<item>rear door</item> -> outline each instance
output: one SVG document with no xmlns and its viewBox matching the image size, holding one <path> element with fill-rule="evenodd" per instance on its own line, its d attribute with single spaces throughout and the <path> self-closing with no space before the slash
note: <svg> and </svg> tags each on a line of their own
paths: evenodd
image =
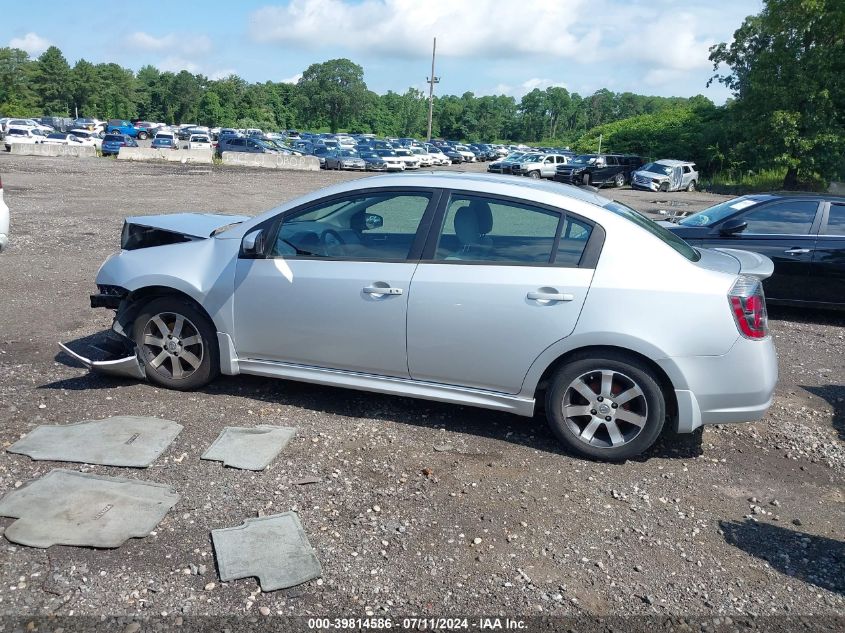
<svg viewBox="0 0 845 633">
<path fill-rule="evenodd" d="M 765 295 L 771 299 L 787 301 L 807 301 L 807 285 L 816 242 L 816 235 L 821 219 L 819 200 L 799 199 L 779 200 L 755 207 L 749 211 L 735 215 L 728 219 L 740 218 L 749 224 L 742 233 L 731 236 L 719 235 L 719 224 L 705 240 L 703 245 L 709 247 L 726 247 L 748 250 L 768 256 L 774 262 L 774 274 L 764 282 Z"/>
<path fill-rule="evenodd" d="M 831 202 L 827 204 L 816 243 L 808 283 L 808 300 L 845 305 L 845 202 Z"/>
<path fill-rule="evenodd" d="M 408 308 L 408 363 L 411 377 L 417 380 L 476 388 L 510 394 L 519 392 L 530 365 L 548 346 L 572 333 L 590 285 L 604 230 L 583 219 L 559 210 L 512 199 L 492 197 L 475 193 L 453 192 L 442 197 L 423 256 L 412 280 Z"/>
</svg>

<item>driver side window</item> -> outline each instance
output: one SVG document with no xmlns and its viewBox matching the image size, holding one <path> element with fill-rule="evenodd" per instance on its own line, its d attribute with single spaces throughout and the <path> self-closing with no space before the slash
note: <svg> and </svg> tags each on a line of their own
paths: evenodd
<svg viewBox="0 0 845 633">
<path fill-rule="evenodd" d="M 377 192 L 338 199 L 318 205 L 284 219 L 278 230 L 270 253 L 270 257 L 343 259 L 366 261 L 406 260 L 409 256 L 420 224 L 431 199 L 431 194 L 427 192 Z"/>
</svg>

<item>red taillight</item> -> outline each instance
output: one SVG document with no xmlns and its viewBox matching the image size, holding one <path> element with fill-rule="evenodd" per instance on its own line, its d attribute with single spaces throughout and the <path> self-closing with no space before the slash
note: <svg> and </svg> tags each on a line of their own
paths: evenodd
<svg viewBox="0 0 845 633">
<path fill-rule="evenodd" d="M 728 296 L 732 312 L 739 331 L 745 337 L 751 339 L 764 339 L 768 334 L 767 312 L 762 285 L 760 281 L 752 277 L 740 276 L 731 289 Z"/>
</svg>

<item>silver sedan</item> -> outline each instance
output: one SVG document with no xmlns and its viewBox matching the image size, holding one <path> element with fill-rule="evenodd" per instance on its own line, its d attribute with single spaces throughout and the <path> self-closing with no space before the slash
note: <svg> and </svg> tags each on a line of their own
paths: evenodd
<svg viewBox="0 0 845 633">
<path fill-rule="evenodd" d="M 665 425 L 689 433 L 703 424 L 751 421 L 762 417 L 770 405 L 777 378 L 776 354 L 768 332 L 761 280 L 772 272 L 770 259 L 742 251 L 696 249 L 626 206 L 574 187 L 490 175 L 430 174 L 368 177 L 317 191 L 253 218 L 192 214 L 128 218 L 123 233 L 123 250 L 106 261 L 97 275 L 98 291 L 91 305 L 116 309 L 115 331 L 129 345 L 127 357 L 105 362 L 84 361 L 95 370 L 134 375 L 171 389 L 197 389 L 221 374 L 253 374 L 484 407 L 530 417 L 541 401 L 552 430 L 565 445 L 584 455 L 613 461 L 628 458 L 649 449 Z"/>
</svg>

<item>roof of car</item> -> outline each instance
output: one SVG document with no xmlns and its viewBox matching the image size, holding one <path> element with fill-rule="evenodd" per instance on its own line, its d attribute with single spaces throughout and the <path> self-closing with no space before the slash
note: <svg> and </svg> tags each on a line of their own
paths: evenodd
<svg viewBox="0 0 845 633">
<path fill-rule="evenodd" d="M 670 159 L 661 159 L 653 162 L 659 164 L 674 167 L 674 166 L 695 165 L 695 163 L 691 161 L 685 161 Z"/>
</svg>

